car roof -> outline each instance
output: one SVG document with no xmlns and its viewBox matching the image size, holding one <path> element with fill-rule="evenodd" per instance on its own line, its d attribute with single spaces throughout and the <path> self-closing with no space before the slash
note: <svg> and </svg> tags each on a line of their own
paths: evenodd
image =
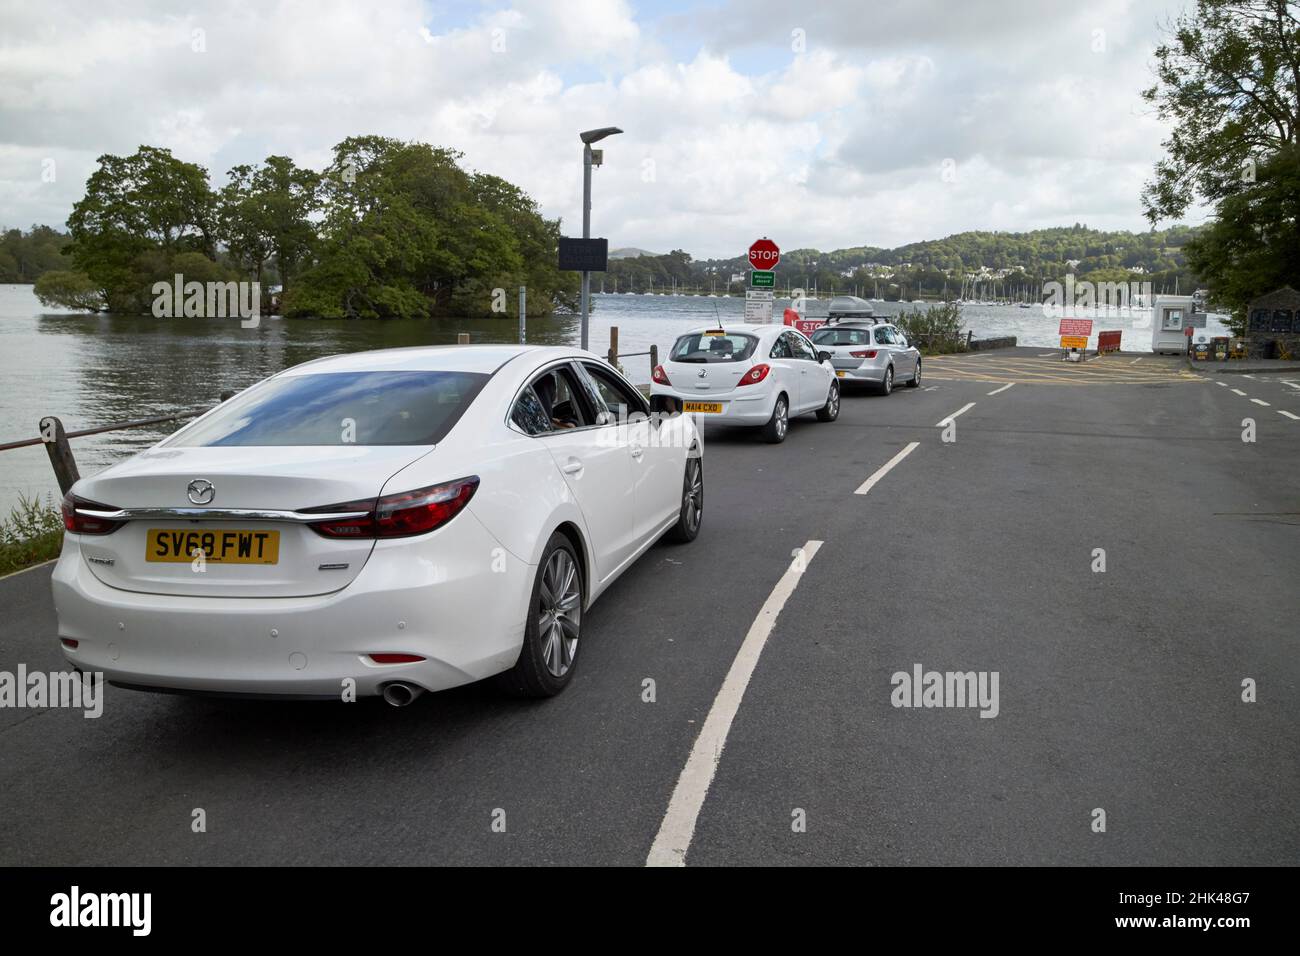
<svg viewBox="0 0 1300 956">
<path fill-rule="evenodd" d="M 829 322 L 816 330 L 844 328 L 867 330 L 883 326 L 893 326 L 893 322 L 885 318 L 881 317 L 873 321 L 868 321 L 864 319 L 841 320 L 833 322 Z"/>
<path fill-rule="evenodd" d="M 327 356 L 292 367 L 281 374 L 292 375 L 363 371 L 454 371 L 491 374 L 519 356 L 528 355 L 537 360 L 549 360 L 555 358 L 599 358 L 592 353 L 569 347 L 557 347 L 501 344 L 422 346 L 376 350 Z"/>
<path fill-rule="evenodd" d="M 683 335 L 694 335 L 712 331 L 716 332 L 720 330 L 726 334 L 748 334 L 760 337 L 785 331 L 798 331 L 792 327 L 776 324 L 746 324 L 740 325 L 730 324 L 722 325 L 715 324 L 698 327 L 682 334 Z"/>
</svg>

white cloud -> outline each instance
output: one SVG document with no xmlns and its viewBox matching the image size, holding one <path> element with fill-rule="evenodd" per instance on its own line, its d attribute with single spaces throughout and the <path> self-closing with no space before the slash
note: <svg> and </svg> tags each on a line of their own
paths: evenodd
<svg viewBox="0 0 1300 956">
<path fill-rule="evenodd" d="M 606 141 L 606 164 L 595 177 L 594 227 L 616 245 L 684 249 L 701 256 L 738 254 L 760 232 L 788 246 L 893 245 L 970 228 L 1018 229 L 1073 222 L 1141 228 L 1138 192 L 1159 152 L 1163 129 L 1141 107 L 1138 91 L 1150 82 L 1147 62 L 1164 2 L 1009 0 L 994 4 L 826 2 L 802 7 L 762 0 L 671 17 L 617 0 L 516 0 L 486 5 L 465 22 L 442 22 L 419 0 L 360 5 L 340 0 L 213 5 L 176 16 L 164 3 L 3 5 L 0 47 L 0 223 L 64 222 L 98 156 L 151 143 L 208 166 L 218 184 L 230 166 L 282 152 L 319 168 L 333 145 L 348 135 L 378 133 L 458 148 L 469 166 L 502 175 L 527 189 L 549 214 L 575 224 L 580 215 L 580 129 L 617 123 L 628 132 Z M 40 180 L 45 158 L 58 162 L 55 183 Z M 806 51 L 790 49 L 794 29 L 804 30 Z M 955 163 L 955 182 L 941 177 L 944 159 Z"/>
</svg>

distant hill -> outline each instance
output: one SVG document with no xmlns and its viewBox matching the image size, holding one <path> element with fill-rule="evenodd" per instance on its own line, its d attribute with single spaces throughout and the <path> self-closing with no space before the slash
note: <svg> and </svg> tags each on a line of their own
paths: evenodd
<svg viewBox="0 0 1300 956">
<path fill-rule="evenodd" d="M 1155 290 L 1194 289 L 1200 283 L 1187 266 L 1182 249 L 1203 227 L 1176 226 L 1142 232 L 1096 230 L 1077 223 L 1072 226 L 1021 232 L 972 231 L 892 248 L 861 246 L 825 252 L 813 248 L 783 249 L 777 272 L 777 288 L 803 287 L 884 297 L 949 296 L 1035 298 L 1043 283 L 1073 274 L 1096 282 L 1150 281 Z M 695 260 L 682 249 L 661 256 L 630 247 L 612 252 L 606 287 L 624 291 L 690 290 L 704 292 L 742 291 L 742 284 L 730 282 L 732 275 L 744 275 L 749 267 L 744 253 L 725 259 Z"/>
<path fill-rule="evenodd" d="M 842 275 L 849 270 L 869 269 L 874 266 L 934 271 L 957 275 L 985 270 L 1018 272 L 1031 277 L 1055 277 L 1069 271 L 1080 275 L 1097 270 L 1117 270 L 1158 273 L 1179 269 L 1183 262 L 1181 247 L 1198 233 L 1199 228 L 1180 226 L 1143 232 L 1103 231 L 1079 225 L 1017 233 L 974 231 L 908 244 L 892 249 L 864 246 L 822 252 L 816 249 L 783 250 L 779 271 L 830 271 Z M 709 272 L 745 269 L 747 263 L 743 254 L 727 259 L 695 261 L 695 266 Z"/>
</svg>

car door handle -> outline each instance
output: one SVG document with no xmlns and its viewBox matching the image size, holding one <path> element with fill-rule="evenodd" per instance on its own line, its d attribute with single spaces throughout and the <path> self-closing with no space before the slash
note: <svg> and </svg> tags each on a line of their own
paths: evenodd
<svg viewBox="0 0 1300 956">
<path fill-rule="evenodd" d="M 573 459 L 561 467 L 562 473 L 569 475 L 577 475 L 581 473 L 584 467 L 580 460 Z"/>
</svg>

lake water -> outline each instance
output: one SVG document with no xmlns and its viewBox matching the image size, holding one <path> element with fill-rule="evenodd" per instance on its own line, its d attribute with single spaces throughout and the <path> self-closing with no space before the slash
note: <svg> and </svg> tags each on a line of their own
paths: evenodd
<svg viewBox="0 0 1300 956">
<path fill-rule="evenodd" d="M 0 285 L 0 442 L 36 436 L 39 418 L 58 414 L 68 431 L 212 405 L 224 389 L 239 390 L 286 367 L 325 355 L 389 347 L 455 343 L 458 332 L 470 332 L 473 342 L 515 342 L 518 337 L 517 318 L 392 321 L 325 321 L 264 319 L 257 329 L 243 329 L 235 319 L 157 319 L 147 316 L 105 316 L 46 309 L 37 301 L 29 285 Z M 592 351 L 603 356 L 608 349 L 610 326 L 619 326 L 620 353 L 647 351 L 652 343 L 664 352 L 679 333 L 715 319 L 736 320 L 743 314 L 743 299 L 694 296 L 595 294 L 589 340 Z M 1015 334 L 1021 345 L 1055 347 L 1057 324 L 1037 309 L 965 305 L 962 323 L 980 338 Z M 58 491 L 44 448 L 35 447 L 0 452 L 0 515 L 6 514 L 21 494 L 58 499 Z M 179 425 L 163 425 L 72 440 L 81 474 L 89 474 L 159 440 Z M 578 344 L 579 327 L 576 315 L 528 320 L 527 341 L 540 344 Z M 1125 351 L 1150 351 L 1149 323 L 1105 320 L 1093 328 L 1122 328 Z M 648 356 L 623 358 L 622 365 L 635 382 L 649 381 Z M 892 315 L 915 306 L 876 302 L 877 314 Z M 826 300 L 808 303 L 808 315 L 825 314 Z M 788 300 L 776 300 L 777 317 Z"/>
</svg>

